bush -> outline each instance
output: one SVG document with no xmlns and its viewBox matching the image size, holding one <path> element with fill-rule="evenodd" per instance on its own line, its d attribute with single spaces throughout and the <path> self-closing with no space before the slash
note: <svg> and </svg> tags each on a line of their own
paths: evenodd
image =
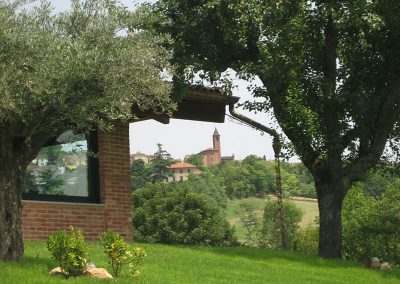
<svg viewBox="0 0 400 284">
<path fill-rule="evenodd" d="M 223 212 L 214 199 L 199 193 L 191 192 L 187 187 L 182 187 L 177 183 L 166 184 L 162 183 L 156 184 L 149 184 L 145 187 L 133 193 L 133 223 L 135 227 L 135 236 L 138 241 L 166 243 L 171 244 L 219 245 L 229 245 L 235 242 L 233 235 L 233 230 L 227 221 Z"/>
<path fill-rule="evenodd" d="M 223 180 L 214 176 L 210 174 L 205 173 L 201 175 L 190 175 L 188 180 L 182 183 L 177 184 L 174 186 L 181 187 L 187 187 L 188 190 L 192 192 L 201 194 L 213 199 L 220 207 L 226 209 L 227 205 L 228 196 L 226 194 L 226 189 L 223 184 Z"/>
<path fill-rule="evenodd" d="M 84 240 L 84 237 L 80 230 L 76 230 L 71 226 L 69 232 L 59 231 L 48 237 L 47 247 L 51 254 L 53 259 L 57 261 L 60 267 L 64 272 L 66 277 L 73 276 L 81 275 L 86 267 L 87 262 L 87 258 L 89 250 L 87 245 Z"/>
<path fill-rule="evenodd" d="M 251 247 L 255 247 L 258 246 L 258 241 L 257 239 L 260 234 L 259 223 L 255 209 L 252 205 L 242 202 L 239 205 L 240 209 L 238 211 L 239 218 L 243 226 L 246 230 L 246 236 L 245 241 L 243 245 Z"/>
<path fill-rule="evenodd" d="M 360 183 L 353 187 L 349 192 L 344 202 L 342 213 L 343 219 L 343 255 L 347 258 L 366 263 L 369 261 L 372 256 L 376 256 L 381 260 L 390 262 L 396 264 L 400 264 L 400 192 L 398 189 L 400 185 L 399 181 L 392 183 L 381 195 L 380 199 L 376 199 L 365 194 L 364 185 Z"/>
<path fill-rule="evenodd" d="M 100 234 L 99 237 L 100 242 L 104 248 L 104 252 L 108 255 L 110 265 L 113 271 L 114 276 L 117 277 L 120 275 L 121 269 L 123 265 L 127 265 L 129 270 L 129 276 L 134 277 L 138 276 L 140 272 L 138 267 L 143 261 L 146 256 L 146 251 L 138 247 L 137 247 L 132 250 L 130 250 L 128 245 L 118 233 L 111 231 L 107 231 Z"/>
<path fill-rule="evenodd" d="M 276 200 L 267 200 L 264 210 L 263 222 L 259 242 L 260 246 L 264 247 L 273 248 L 281 248 L 280 227 L 279 214 L 278 205 Z M 298 228 L 303 214 L 300 208 L 297 207 L 293 202 L 288 200 L 284 200 L 285 228 L 286 226 L 286 237 L 288 242 L 289 248 L 293 248 L 295 235 Z"/>
<path fill-rule="evenodd" d="M 319 228 L 318 224 L 319 222 L 317 219 L 314 223 L 310 223 L 304 227 L 299 228 L 296 233 L 295 235 L 294 242 L 294 250 L 301 252 L 305 254 L 313 255 L 317 255 L 318 251 L 319 239 Z"/>
</svg>

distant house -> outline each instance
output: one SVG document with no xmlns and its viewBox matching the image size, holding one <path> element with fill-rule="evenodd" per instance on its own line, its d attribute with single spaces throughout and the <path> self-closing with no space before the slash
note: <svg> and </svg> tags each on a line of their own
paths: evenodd
<svg viewBox="0 0 400 284">
<path fill-rule="evenodd" d="M 67 155 L 63 157 L 63 162 L 66 168 L 67 168 L 70 170 L 74 170 L 78 168 L 80 166 L 87 166 L 87 153 L 83 152 L 84 153 L 74 153 Z"/>
<path fill-rule="evenodd" d="M 183 162 L 179 162 L 169 166 L 169 173 L 172 175 L 168 177 L 167 182 L 184 181 L 188 180 L 189 175 L 192 174 L 200 174 L 203 172 L 199 170 L 198 170 L 196 166 L 189 163 Z"/>
<path fill-rule="evenodd" d="M 144 161 L 144 163 L 148 163 L 156 157 L 153 155 L 149 155 L 142 153 L 140 151 L 130 155 L 130 159 L 131 163 L 136 160 L 138 160 L 140 159 Z"/>
<path fill-rule="evenodd" d="M 39 153 L 37 157 L 31 162 L 31 165 L 34 165 L 42 167 L 42 166 L 46 166 L 48 162 L 48 160 L 46 156 L 40 153 Z"/>
<path fill-rule="evenodd" d="M 230 156 L 221 156 L 221 146 L 220 135 L 216 128 L 215 129 L 215 130 L 212 137 L 213 141 L 213 148 L 209 148 L 198 153 L 202 156 L 204 166 L 207 167 L 210 165 L 217 165 L 221 163 L 222 162 L 233 161 L 234 159 L 234 155 Z"/>
</svg>

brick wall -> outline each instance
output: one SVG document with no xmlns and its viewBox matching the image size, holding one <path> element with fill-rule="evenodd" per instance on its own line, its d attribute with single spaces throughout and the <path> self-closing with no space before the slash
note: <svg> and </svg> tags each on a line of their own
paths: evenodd
<svg viewBox="0 0 400 284">
<path fill-rule="evenodd" d="M 106 205 L 105 216 L 105 228 L 118 232 L 128 240 L 132 240 L 132 214 L 130 164 L 129 137 L 129 123 L 121 124 L 116 125 L 110 133 L 99 132 L 99 139 L 100 187 L 100 193 L 101 203 Z"/>
<path fill-rule="evenodd" d="M 100 204 L 95 205 L 54 202 L 28 201 L 24 201 L 24 206 L 22 215 L 23 223 L 23 236 L 25 240 L 41 240 L 45 239 L 51 234 L 60 229 L 68 229 L 71 224 L 75 228 L 83 231 L 87 240 L 95 240 L 98 233 L 102 231 L 106 228 L 105 223 L 105 206 Z"/>
<path fill-rule="evenodd" d="M 203 161 L 203 165 L 206 167 L 207 167 L 211 165 L 216 165 L 220 164 L 221 160 L 221 156 L 220 151 L 208 150 L 202 152 Z"/>
<path fill-rule="evenodd" d="M 59 202 L 23 201 L 22 223 L 23 235 L 25 240 L 39 240 L 46 239 L 48 235 L 60 229 L 66 229 L 71 225 L 83 231 L 87 240 L 95 240 L 97 235 L 101 232 L 108 229 L 115 231 L 121 234 L 127 241 L 131 241 L 133 236 L 132 227 L 132 218 L 130 168 L 129 145 L 129 127 L 128 123 L 117 123 L 110 132 L 105 133 L 100 131 L 98 136 L 99 142 L 99 160 L 100 192 L 100 204 L 65 203 Z"/>
</svg>

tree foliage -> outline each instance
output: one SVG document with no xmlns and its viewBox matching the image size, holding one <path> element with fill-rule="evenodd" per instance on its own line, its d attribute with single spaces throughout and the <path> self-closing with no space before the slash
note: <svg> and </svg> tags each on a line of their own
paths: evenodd
<svg viewBox="0 0 400 284">
<path fill-rule="evenodd" d="M 93 124 L 103 125 L 111 119 L 124 119 L 132 117 L 131 108 L 136 103 L 141 109 L 170 110 L 169 87 L 160 76 L 160 70 L 168 67 L 168 54 L 159 46 L 163 39 L 143 30 L 138 30 L 141 24 L 139 19 L 143 18 L 143 8 L 132 13 L 121 6 L 117 6 L 111 1 L 73 1 L 71 10 L 53 16 L 50 5 L 44 2 L 30 10 L 17 10 L 13 5 L 1 4 L 1 27 L 3 31 L 0 38 L 2 43 L 1 60 L 2 79 L 0 84 L 2 94 L 0 118 L 3 126 L 7 122 L 16 127 L 20 127 L 21 137 L 25 134 L 36 134 L 41 132 L 54 134 L 60 129 L 65 132 L 66 127 L 83 128 L 92 128 Z M 126 35 L 119 35 L 125 30 Z"/>
<path fill-rule="evenodd" d="M 259 239 L 261 232 L 260 233 L 259 222 L 255 209 L 251 204 L 245 203 L 244 202 L 239 204 L 240 210 L 239 208 L 238 215 L 240 220 L 246 230 L 245 239 L 244 245 L 252 247 L 254 246 L 258 246 L 259 244 Z"/>
<path fill-rule="evenodd" d="M 262 197 L 268 194 L 275 194 L 276 190 L 274 163 L 265 161 L 265 159 L 252 155 L 248 155 L 241 163 L 235 162 L 228 162 L 215 166 L 203 167 L 203 173 L 200 175 L 190 175 L 188 181 L 183 184 L 195 192 L 204 193 L 208 195 L 218 195 L 219 204 L 225 206 L 226 204 L 225 197 L 234 198 L 243 198 L 252 196 L 257 197 Z M 281 162 L 283 180 L 282 180 L 285 196 L 299 196 L 303 197 L 316 198 L 314 183 L 312 176 L 306 167 L 301 163 L 290 164 L 286 162 Z M 167 166 L 171 161 L 167 162 L 166 157 L 162 157 L 160 163 L 155 159 L 146 164 L 140 159 L 132 162 L 131 168 L 132 190 L 136 190 L 145 186 L 147 182 L 153 181 L 154 182 L 163 181 L 168 177 Z M 150 178 L 162 170 L 162 174 L 159 180 Z M 156 166 L 153 165 L 156 161 Z"/>
<path fill-rule="evenodd" d="M 168 171 L 168 166 L 170 166 L 173 162 L 173 160 L 170 154 L 164 149 L 163 150 L 162 144 L 158 143 L 157 146 L 158 150 L 154 154 L 154 159 L 151 160 L 151 164 L 150 169 L 149 169 L 152 182 L 161 182 L 166 180 L 170 174 Z"/>
<path fill-rule="evenodd" d="M 294 250 L 302 253 L 311 255 L 315 255 L 318 253 L 319 231 L 318 224 L 319 220 L 317 220 L 313 223 L 310 223 L 306 225 L 299 228 L 298 229 L 295 234 L 294 241 Z"/>
<path fill-rule="evenodd" d="M 199 169 L 204 169 L 203 159 L 201 155 L 199 154 L 193 154 L 189 155 L 185 160 L 185 162 L 189 163 L 196 166 Z"/>
<path fill-rule="evenodd" d="M 225 187 L 222 179 L 214 176 L 210 174 L 205 173 L 201 175 L 190 175 L 187 181 L 183 182 L 178 186 L 186 188 L 192 192 L 202 194 L 208 197 L 213 201 L 210 202 L 216 202 L 221 209 L 226 209 L 228 196 L 227 196 Z"/>
<path fill-rule="evenodd" d="M 39 178 L 40 190 L 41 193 L 52 194 L 60 194 L 60 188 L 65 182 L 60 172 L 60 168 L 63 164 L 62 158 L 61 154 L 62 154 L 62 145 L 54 145 L 54 146 L 43 148 L 40 152 L 46 160 L 46 164 L 44 167 L 43 171 L 40 172 L 38 178 Z"/>
<path fill-rule="evenodd" d="M 131 167 L 131 181 L 132 189 L 133 191 L 145 186 L 147 182 L 150 182 L 151 180 L 150 172 L 148 168 L 146 168 L 144 161 L 141 159 L 137 159 L 132 162 Z"/>
<path fill-rule="evenodd" d="M 231 198 L 242 198 L 252 196 L 261 197 L 270 194 L 276 194 L 275 171 L 275 164 L 271 162 L 266 162 L 264 159 L 251 155 L 244 159 L 242 163 L 232 162 L 228 162 L 216 167 L 210 167 L 205 170 L 222 180 L 225 186 L 227 195 Z M 312 177 L 307 169 L 301 163 L 295 164 L 291 164 L 283 162 L 281 171 L 282 175 L 282 183 L 285 195 L 315 198 L 316 196 L 315 189 Z"/>
<path fill-rule="evenodd" d="M 278 205 L 276 201 L 272 200 L 268 200 L 265 205 L 263 217 L 263 221 L 260 238 L 260 245 L 265 247 L 274 248 L 280 248 L 281 246 L 279 218 L 278 209 Z M 285 221 L 286 235 L 288 242 L 289 248 L 293 248 L 295 240 L 296 232 L 299 228 L 299 224 L 302 218 L 303 213 L 293 202 L 289 200 L 284 200 L 284 209 Z"/>
<path fill-rule="evenodd" d="M 400 181 L 399 179 L 390 179 L 386 187 L 378 189 L 382 191 L 379 200 L 370 195 L 370 186 L 368 182 L 355 185 L 350 191 L 344 202 L 343 213 L 343 233 L 344 243 L 343 247 L 344 257 L 366 263 L 370 262 L 371 257 L 375 256 L 382 260 L 397 264 L 400 264 L 400 247 L 399 243 L 400 233 L 400 191 L 398 190 Z M 371 177 L 376 180 L 376 175 Z"/>
</svg>

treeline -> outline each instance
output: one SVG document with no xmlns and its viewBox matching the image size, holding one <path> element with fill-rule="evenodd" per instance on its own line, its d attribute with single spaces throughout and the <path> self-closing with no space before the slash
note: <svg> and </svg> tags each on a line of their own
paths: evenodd
<svg viewBox="0 0 400 284">
<path fill-rule="evenodd" d="M 208 171 L 216 177 L 222 180 L 226 189 L 226 193 L 230 198 L 261 197 L 271 194 L 275 194 L 276 190 L 276 186 L 275 163 L 267 161 L 254 155 L 250 155 L 240 162 L 229 162 L 207 168 Z M 310 173 L 302 163 L 292 163 L 283 162 L 281 165 L 282 185 L 286 196 L 299 196 L 312 198 L 316 198 L 316 194 L 313 179 Z"/>
<path fill-rule="evenodd" d="M 269 162 L 261 158 L 254 155 L 247 156 L 244 160 L 240 162 L 236 161 L 228 162 L 215 166 L 211 166 L 206 168 L 201 164 L 201 160 L 194 155 L 186 162 L 193 163 L 206 173 L 198 176 L 198 180 L 206 179 L 208 180 L 212 177 L 214 183 L 224 189 L 226 195 L 230 198 L 262 197 L 276 192 L 275 171 L 275 166 L 274 162 Z M 312 176 L 307 169 L 302 163 L 289 163 L 281 162 L 282 185 L 286 196 L 298 196 L 312 198 L 316 198 L 316 194 Z M 152 161 L 147 165 L 141 160 L 135 160 L 132 165 L 132 189 L 136 190 L 144 186 L 147 182 L 161 181 L 168 176 L 167 166 L 172 163 L 172 159 L 167 161 L 158 159 Z"/>
</svg>

